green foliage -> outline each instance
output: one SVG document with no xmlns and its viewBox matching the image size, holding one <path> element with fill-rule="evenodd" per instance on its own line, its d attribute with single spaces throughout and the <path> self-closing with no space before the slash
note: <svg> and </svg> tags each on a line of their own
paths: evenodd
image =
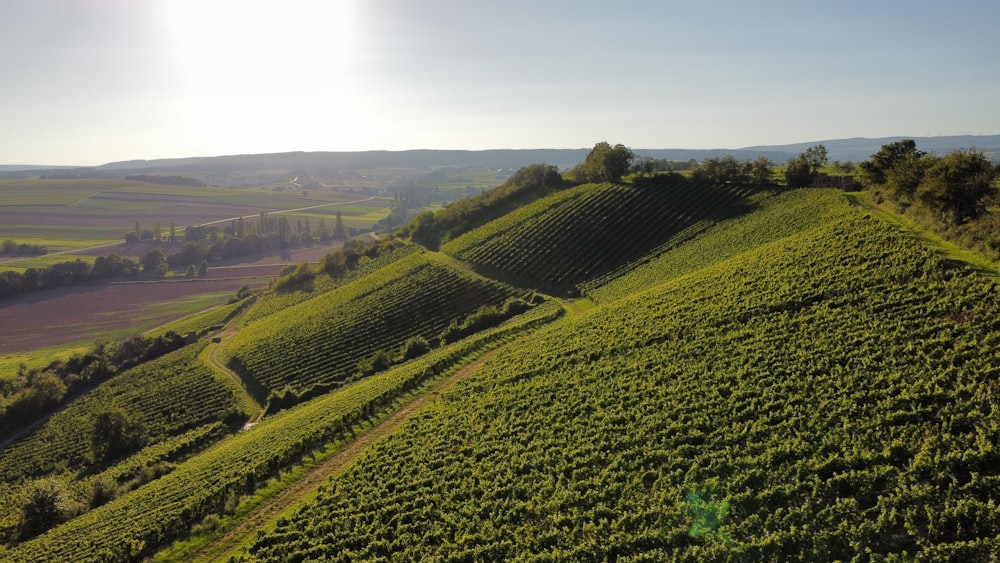
<svg viewBox="0 0 1000 563">
<path fill-rule="evenodd" d="M 586 157 L 583 163 L 574 168 L 570 174 L 575 180 L 582 183 L 620 183 L 624 175 L 628 172 L 632 162 L 637 157 L 629 148 L 621 144 L 611 145 L 603 141 L 596 144 Z"/>
<path fill-rule="evenodd" d="M 904 140 L 885 145 L 867 161 L 861 164 L 863 183 L 870 189 L 893 200 L 903 209 L 915 203 L 934 214 L 943 225 L 952 228 L 984 215 L 987 210 L 986 201 L 997 191 L 992 182 L 998 176 L 998 171 L 986 156 L 974 149 L 954 151 L 942 157 L 933 156 L 917 150 L 914 140 Z"/>
<path fill-rule="evenodd" d="M 75 506 L 68 500 L 64 484 L 55 479 L 48 478 L 33 482 L 27 490 L 25 501 L 21 509 L 21 520 L 18 532 L 18 540 L 24 540 L 34 536 L 64 521 L 74 515 Z"/>
<path fill-rule="evenodd" d="M 100 411 L 96 414 L 90 436 L 91 453 L 96 462 L 105 464 L 135 452 L 145 445 L 148 438 L 145 427 L 140 416 L 132 416 L 122 408 L 118 407 Z"/>
<path fill-rule="evenodd" d="M 851 213 L 851 207 L 841 193 L 831 190 L 810 190 L 787 191 L 779 194 L 759 193 L 750 199 L 754 212 L 717 222 L 704 220 L 680 232 L 639 260 L 630 262 L 611 272 L 581 285 L 581 292 L 599 303 L 610 302 L 650 288 L 672 279 L 718 263 L 758 247 L 809 229 Z"/>
<path fill-rule="evenodd" d="M 886 184 L 893 169 L 922 158 L 927 153 L 917 150 L 915 142 L 912 138 L 885 144 L 869 160 L 862 162 L 859 166 L 861 183 L 867 187 L 874 187 Z"/>
<path fill-rule="evenodd" d="M 796 188 L 807 187 L 812 185 L 822 166 L 828 162 L 828 151 L 824 145 L 818 144 L 805 150 L 796 157 L 789 160 L 786 166 L 785 173 L 786 183 L 789 188 Z"/>
<path fill-rule="evenodd" d="M 312 281 L 315 277 L 316 273 L 308 262 L 302 262 L 290 268 L 291 272 L 283 270 L 281 276 L 272 282 L 271 287 L 276 291 L 283 291 L 302 286 Z"/>
<path fill-rule="evenodd" d="M 408 339 L 401 348 L 399 358 L 402 361 L 407 361 L 418 357 L 430 351 L 431 345 L 427 339 L 420 336 L 416 336 Z"/>
<path fill-rule="evenodd" d="M 718 157 L 706 158 L 696 167 L 692 170 L 691 177 L 695 183 L 721 186 L 729 184 L 751 184 L 752 163 L 737 161 L 733 156 Z"/>
<path fill-rule="evenodd" d="M 966 151 L 955 151 L 943 157 L 934 159 L 927 169 L 923 179 L 916 191 L 916 198 L 930 209 L 939 214 L 947 224 L 959 224 L 978 217 L 986 211 L 985 201 L 987 197 L 994 194 L 996 190 L 992 183 L 998 172 L 984 155 L 974 149 Z"/>
<path fill-rule="evenodd" d="M 135 422 L 141 420 L 148 443 L 154 444 L 198 426 L 223 421 L 231 422 L 240 419 L 239 403 L 230 386 L 216 379 L 211 369 L 197 358 L 203 344 L 189 346 L 124 371 L 109 379 L 54 414 L 35 430 L 0 451 L 0 483 L 18 483 L 26 478 L 50 475 L 62 471 L 86 471 L 105 466 L 112 459 L 132 448 L 131 437 L 143 434 L 135 427 Z M 121 428 L 120 440 L 111 435 L 102 436 L 112 440 L 98 445 L 98 456 L 92 454 L 95 423 L 104 414 L 107 418 L 107 429 Z M 119 416 L 123 411 L 130 413 L 123 422 Z"/>
<path fill-rule="evenodd" d="M 181 537 L 210 514 L 224 512 L 232 497 L 249 493 L 314 450 L 349 436 L 356 425 L 374 416 L 405 394 L 419 387 L 430 379 L 450 373 L 468 361 L 470 355 L 477 355 L 559 316 L 561 308 L 550 302 L 500 327 L 479 334 L 454 345 L 435 350 L 412 362 L 343 387 L 315 400 L 266 419 L 249 431 L 238 434 L 191 458 L 167 474 L 130 493 L 78 517 L 34 539 L 3 552 L 4 559 L 12 562 L 50 560 L 141 560 L 173 539 Z"/>
</svg>

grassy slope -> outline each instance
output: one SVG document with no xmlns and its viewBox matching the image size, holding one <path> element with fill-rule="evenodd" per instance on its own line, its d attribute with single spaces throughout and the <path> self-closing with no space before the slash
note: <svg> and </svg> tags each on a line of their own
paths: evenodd
<svg viewBox="0 0 1000 563">
<path fill-rule="evenodd" d="M 1000 301 L 992 281 L 972 269 L 955 267 L 915 240 L 857 210 L 842 206 L 782 237 L 765 231 L 755 245 L 725 253 L 655 282 L 644 276 L 632 286 L 643 291 L 564 321 L 523 346 L 499 354 L 461 388 L 326 487 L 315 501 L 259 539 L 245 556 L 249 560 L 282 560 L 290 554 L 334 560 L 374 560 L 389 556 L 430 559 L 508 559 L 529 556 L 552 560 L 826 560 L 868 553 L 873 558 L 982 559 L 1000 549 L 996 497 L 1000 483 L 1000 456 L 994 448 L 1000 425 L 995 369 Z M 798 220 L 802 207 L 772 208 L 769 222 Z M 745 222 L 735 221 L 728 238 L 755 237 Z M 822 191 L 794 197 L 839 206 Z"/>
</svg>

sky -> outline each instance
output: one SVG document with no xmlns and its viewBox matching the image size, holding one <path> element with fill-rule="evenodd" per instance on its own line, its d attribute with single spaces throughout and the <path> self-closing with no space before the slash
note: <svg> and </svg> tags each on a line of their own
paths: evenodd
<svg viewBox="0 0 1000 563">
<path fill-rule="evenodd" d="M 587 148 L 602 140 L 638 148 L 728 148 L 856 137 L 1000 134 L 1000 2 L 898 0 L 749 2 L 745 0 L 668 1 L 510 0 L 492 2 L 449 0 L 0 0 L 0 164 L 96 165 L 121 160 L 297 151 L 536 148 Z"/>
</svg>

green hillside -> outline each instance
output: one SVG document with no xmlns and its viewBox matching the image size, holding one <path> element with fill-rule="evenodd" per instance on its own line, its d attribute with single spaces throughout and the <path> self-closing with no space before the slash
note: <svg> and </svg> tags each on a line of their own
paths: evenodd
<svg viewBox="0 0 1000 563">
<path fill-rule="evenodd" d="M 4 551 L 0 547 L 0 561 L 34 561 L 44 560 L 77 561 L 142 560 L 173 539 L 182 538 L 206 516 L 227 512 L 244 495 L 271 484 L 293 465 L 319 459 L 340 447 L 366 421 L 382 416 L 408 394 L 419 392 L 424 384 L 454 371 L 470 358 L 558 317 L 561 310 L 552 302 L 539 306 L 496 327 L 454 344 L 439 348 L 412 362 L 345 386 L 323 396 L 268 418 L 250 431 L 240 433 L 219 443 L 179 465 L 171 472 L 137 490 L 55 528 L 48 533 Z"/>
<path fill-rule="evenodd" d="M 17 526 L 22 504 L 20 497 L 32 479 L 53 477 L 64 483 L 74 485 L 64 502 L 81 503 L 80 512 L 92 501 L 93 491 L 86 486 L 94 483 L 93 477 L 103 473 L 114 478 L 116 489 L 148 466 L 171 457 L 172 453 L 186 449 L 209 434 L 220 430 L 223 423 L 242 423 L 246 418 L 232 383 L 218 379 L 197 357 L 203 345 L 192 345 L 115 376 L 53 415 L 36 429 L 0 451 L 0 500 L 0 532 L 9 532 Z M 94 457 L 93 440 L 101 438 L 95 434 L 97 416 L 117 408 L 141 424 L 144 448 L 134 458 L 101 460 Z M 201 429 L 196 435 L 187 435 L 193 429 Z"/>
<path fill-rule="evenodd" d="M 478 267 L 481 271 L 562 293 L 575 293 L 577 284 L 598 276 L 641 256 L 685 230 L 704 221 L 719 219 L 744 210 L 745 189 L 738 186 L 711 186 L 695 184 L 677 174 L 651 178 L 638 178 L 631 184 L 587 184 L 566 190 L 523 207 L 445 244 L 443 251 Z"/>
<path fill-rule="evenodd" d="M 402 242 L 327 279 L 324 273 L 259 297 L 244 319 L 226 326 L 218 349 L 198 344 L 118 375 L 0 453 L 0 497 L 11 506 L 0 518 L 9 539 L 17 532 L 28 485 L 41 487 L 51 475 L 66 482 L 60 503 L 116 482 L 117 497 L 101 499 L 45 532 L 0 547 L 0 560 L 191 560 L 203 545 L 212 560 L 278 561 L 493 560 L 599 561 L 987 560 L 1000 551 L 1000 457 L 999 298 L 994 277 L 943 255 L 832 190 L 768 191 L 728 186 L 708 188 L 669 174 L 624 185 L 590 184 L 569 188 L 543 182 L 522 193 L 483 197 L 440 217 L 424 215 L 409 226 L 409 236 L 441 243 L 441 254 Z M 89 415 L 105 404 L 140 413 L 150 439 L 132 455 L 93 468 L 87 460 Z M 333 456 L 351 452 L 352 439 L 395 413 L 409 413 L 372 447 L 354 456 L 319 489 L 295 493 L 294 502 L 268 513 L 273 496 Z M 244 432 L 224 433 L 248 397 L 271 403 L 266 417 Z M 511 300 L 528 296 L 508 283 L 583 297 L 577 300 L 531 299 L 535 307 Z M 242 377 L 246 392 L 207 366 L 215 351 Z M 421 394 L 428 401 L 407 411 L 403 405 Z M 478 370 L 458 370 L 478 357 Z M 240 522 L 271 522 L 241 530 Z"/>
<path fill-rule="evenodd" d="M 817 191 L 789 197 L 840 207 L 783 238 L 764 233 L 758 245 L 652 285 L 646 278 L 635 286 L 649 289 L 567 320 L 492 359 L 481 372 L 398 435 L 382 443 L 342 477 L 328 483 L 317 498 L 254 542 L 242 557 L 251 561 L 324 560 L 744 560 L 921 559 L 985 560 L 1000 549 L 1000 526 L 995 501 L 1000 483 L 1000 458 L 994 446 L 1000 429 L 996 372 L 998 297 L 993 279 L 944 259 L 890 227 Z M 802 205 L 787 205 L 788 217 L 772 209 L 771 220 L 796 220 Z M 729 236 L 755 237 L 734 220 Z"/>
<path fill-rule="evenodd" d="M 378 352 L 396 353 L 408 339 L 420 337 L 432 342 L 453 321 L 463 319 L 484 305 L 499 305 L 515 294 L 513 289 L 460 270 L 421 254 L 414 254 L 403 258 L 369 275 L 247 325 L 227 345 L 230 364 L 250 382 L 249 388 L 281 393 L 288 387 L 293 395 L 316 394 L 318 389 L 329 390 L 358 374 L 360 362 Z"/>
</svg>

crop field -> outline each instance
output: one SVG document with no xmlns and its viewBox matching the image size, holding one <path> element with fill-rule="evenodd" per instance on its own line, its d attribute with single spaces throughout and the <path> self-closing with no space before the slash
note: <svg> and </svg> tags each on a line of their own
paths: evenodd
<svg viewBox="0 0 1000 563">
<path fill-rule="evenodd" d="M 152 228 L 157 221 L 165 233 L 172 222 L 180 235 L 188 225 L 218 224 L 223 226 L 240 217 L 255 218 L 262 212 L 281 213 L 297 210 L 318 215 L 326 215 L 331 230 L 336 212 L 342 205 L 346 227 L 366 228 L 387 214 L 392 199 L 326 190 L 315 190 L 302 192 L 205 187 L 167 186 L 122 180 L 33 180 L 0 180 L 0 239 L 48 246 L 50 251 L 80 250 L 92 246 L 118 242 L 138 222 L 142 228 Z M 26 259 L 7 263 L 11 266 L 25 267 Z M 111 252 L 103 249 L 95 254 Z"/>
<path fill-rule="evenodd" d="M 301 393 L 315 386 L 335 386 L 345 381 L 354 374 L 360 361 L 378 351 L 395 353 L 408 338 L 419 336 L 431 341 L 454 320 L 460 320 L 484 305 L 500 305 L 515 292 L 510 288 L 428 260 L 424 255 L 414 254 L 360 279 L 247 325 L 225 347 L 231 363 L 249 375 L 266 390 L 279 391 L 287 385 Z"/>
<path fill-rule="evenodd" d="M 78 286 L 39 292 L 0 301 L 0 355 L 14 354 L 38 348 L 91 341 L 99 337 L 121 337 L 146 330 L 197 311 L 227 302 L 244 284 L 259 285 L 267 284 L 266 278 L 259 279 L 256 284 L 245 278 L 234 279 L 124 283 Z"/>
<path fill-rule="evenodd" d="M 9 528 L 16 519 L 19 503 L 12 501 L 25 478 L 57 477 L 70 483 L 104 469 L 104 464 L 93 460 L 90 453 L 90 436 L 97 414 L 110 408 L 119 407 L 142 421 L 147 435 L 147 447 L 168 442 L 191 429 L 206 426 L 213 427 L 225 420 L 240 416 L 237 396 L 231 383 L 217 380 L 210 368 L 199 361 L 197 357 L 204 344 L 190 346 L 119 374 L 100 385 L 93 391 L 56 413 L 37 429 L 0 451 L 0 493 L 4 498 L 0 505 L 0 528 Z"/>
<path fill-rule="evenodd" d="M 540 324 L 552 321 L 562 310 L 553 303 L 548 302 L 499 326 L 440 349 L 393 369 L 351 384 L 265 420 L 258 426 L 222 441 L 179 466 L 175 470 L 127 495 L 88 512 L 37 538 L 7 550 L 0 547 L 0 559 L 12 561 L 36 561 L 47 558 L 83 560 L 106 559 L 120 560 L 137 559 L 148 556 L 171 539 L 180 536 L 204 516 L 220 512 L 228 499 L 250 492 L 284 468 L 325 445 L 338 443 L 351 433 L 354 426 L 392 404 L 400 397 L 429 381 L 457 369 L 469 356 L 497 346 Z"/>
<path fill-rule="evenodd" d="M 756 246 L 654 284 L 645 278 L 634 286 L 645 290 L 575 316 L 492 358 L 478 373 L 321 490 L 318 497 L 256 539 L 241 556 L 246 561 L 284 561 L 291 556 L 320 560 L 513 560 L 531 553 L 543 560 L 846 560 L 863 553 L 874 560 L 987 560 L 1000 549 L 995 503 L 1000 485 L 1000 457 L 993 445 L 1000 430 L 996 374 L 1000 304 L 994 280 L 970 268 L 958 266 L 861 211 L 842 208 L 827 218 Z"/>
<path fill-rule="evenodd" d="M 724 217 L 741 209 L 745 195 L 738 189 L 701 187 L 673 178 L 665 184 L 634 186 L 589 184 L 570 189 L 531 204 L 459 237 L 443 246 L 443 251 L 482 268 L 484 272 L 505 275 L 557 291 L 574 292 L 577 284 L 600 275 L 644 254 L 690 226 L 707 219 Z"/>
</svg>

